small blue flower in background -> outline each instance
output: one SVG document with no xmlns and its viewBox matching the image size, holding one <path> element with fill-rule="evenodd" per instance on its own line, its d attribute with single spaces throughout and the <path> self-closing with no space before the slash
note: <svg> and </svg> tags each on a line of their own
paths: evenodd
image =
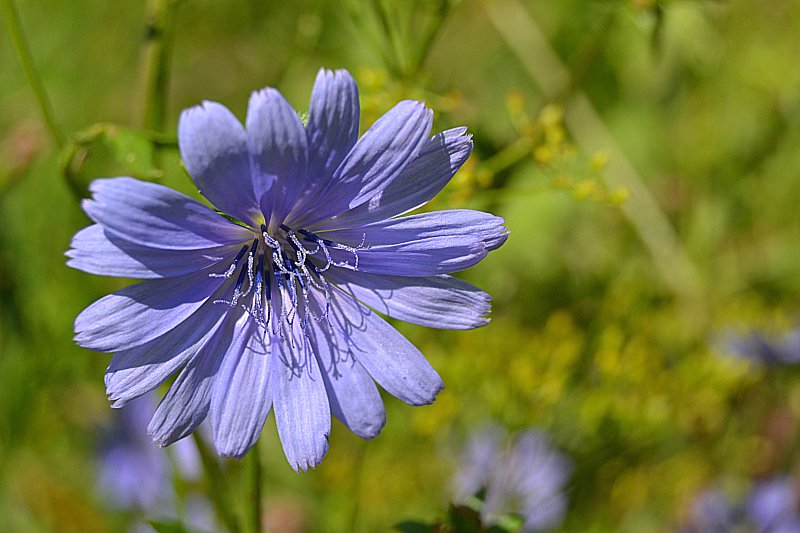
<svg viewBox="0 0 800 533">
<path fill-rule="evenodd" d="M 168 509 L 174 504 L 171 486 L 171 467 L 164 451 L 154 447 L 143 431 L 146 427 L 154 405 L 151 397 L 145 396 L 132 402 L 114 416 L 109 426 L 102 431 L 97 478 L 98 493 L 116 508 L 127 510 L 154 510 L 160 507 L 159 512 Z"/>
<path fill-rule="evenodd" d="M 125 177 L 95 180 L 83 208 L 95 224 L 75 234 L 68 265 L 95 274 L 146 279 L 94 302 L 75 319 L 76 343 L 95 351 L 115 352 L 106 375 L 107 393 L 116 408 L 154 389 L 177 371 L 179 375 L 156 410 L 147 430 L 162 447 L 188 436 L 208 416 L 219 455 L 241 457 L 254 445 L 272 409 L 285 455 L 295 470 L 317 465 L 327 452 L 331 413 L 361 438 L 375 438 L 385 423 L 385 410 L 375 382 L 411 406 L 431 403 L 444 384 L 421 353 L 375 312 L 432 328 L 469 329 L 487 324 L 490 296 L 449 274 L 475 265 L 508 238 L 502 218 L 472 210 L 441 211 L 398 217 L 435 197 L 467 159 L 473 146 L 465 127 L 430 135 L 432 114 L 421 102 L 401 101 L 358 139 L 359 109 L 357 85 L 347 71 L 320 71 L 313 89 L 307 126 L 277 90 L 269 88 L 252 94 L 244 127 L 226 107 L 210 101 L 182 112 L 178 129 L 179 148 L 187 170 L 203 195 L 226 216 L 166 187 Z"/>
<path fill-rule="evenodd" d="M 560 525 L 566 512 L 568 500 L 564 490 L 572 471 L 572 465 L 565 455 L 552 448 L 546 435 L 540 431 L 529 430 L 516 435 L 510 441 L 504 430 L 496 426 L 488 426 L 472 434 L 459 461 L 460 468 L 453 480 L 455 502 L 468 503 L 473 496 L 482 494 L 484 500 L 480 510 L 482 520 L 487 524 L 497 524 L 503 517 L 514 514 L 523 517 L 522 532 L 548 531 Z"/>
<path fill-rule="evenodd" d="M 152 519 L 177 518 L 177 500 L 172 481 L 175 474 L 189 482 L 198 480 L 201 474 L 200 455 L 192 440 L 183 440 L 170 450 L 171 454 L 152 445 L 144 432 L 155 405 L 154 395 L 148 394 L 130 402 L 113 417 L 110 424 L 102 430 L 98 457 L 96 487 L 100 496 L 116 509 L 138 513 Z M 215 531 L 215 521 L 209 502 L 200 495 L 190 493 L 185 496 L 184 508 L 185 522 L 196 531 Z M 134 525 L 133 531 L 154 531 L 143 522 Z"/>
<path fill-rule="evenodd" d="M 800 533 L 800 515 L 798 508 L 800 494 L 794 481 L 787 477 L 778 477 L 757 484 L 751 492 L 746 503 L 746 511 L 752 522 L 757 525 L 760 531 L 778 533 Z"/>
<path fill-rule="evenodd" d="M 742 503 L 732 501 L 718 488 L 710 489 L 697 495 L 693 501 L 687 526 L 680 530 L 686 533 L 753 531 L 764 533 L 800 533 L 800 493 L 794 479 L 783 476 L 778 476 L 757 483 L 752 487 Z"/>
<path fill-rule="evenodd" d="M 692 502 L 689 517 L 689 527 L 684 529 L 685 533 L 695 532 L 727 532 L 733 530 L 737 521 L 735 510 L 724 493 L 719 489 L 715 488 L 704 491 L 697 495 Z"/>
<path fill-rule="evenodd" d="M 755 331 L 745 334 L 729 331 L 724 333 L 722 342 L 725 350 L 735 356 L 768 365 L 791 365 L 800 363 L 800 327 L 777 336 L 771 336 Z"/>
</svg>

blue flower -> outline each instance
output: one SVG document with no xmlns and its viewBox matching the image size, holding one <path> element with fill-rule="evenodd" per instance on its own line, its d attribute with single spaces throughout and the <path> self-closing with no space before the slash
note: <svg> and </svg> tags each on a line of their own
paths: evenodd
<svg viewBox="0 0 800 533">
<path fill-rule="evenodd" d="M 798 499 L 800 495 L 796 484 L 790 477 L 777 476 L 759 482 L 751 487 L 743 502 L 732 502 L 720 488 L 709 489 L 697 495 L 692 503 L 688 524 L 679 530 L 688 533 L 714 531 L 724 532 L 733 531 L 753 531 L 775 533 L 800 533 L 800 512 L 798 508 Z"/>
<path fill-rule="evenodd" d="M 798 508 L 800 494 L 796 485 L 790 477 L 776 477 L 757 484 L 750 493 L 746 503 L 746 510 L 750 520 L 759 527 L 759 531 L 794 533 L 800 532 L 800 515 Z"/>
<path fill-rule="evenodd" d="M 685 533 L 698 532 L 725 532 L 733 530 L 737 522 L 737 513 L 724 493 L 718 487 L 704 491 L 695 496 L 691 504 L 688 527 L 682 529 Z"/>
<path fill-rule="evenodd" d="M 201 473 L 199 452 L 191 440 L 180 441 L 172 450 L 171 457 L 163 450 L 156 448 L 144 434 L 155 403 L 154 394 L 148 394 L 130 402 L 116 413 L 109 424 L 100 430 L 101 437 L 98 458 L 96 483 L 99 494 L 113 507 L 121 510 L 142 512 L 150 516 L 167 517 L 175 515 L 177 498 L 172 486 L 173 476 L 177 475 L 187 481 L 197 480 Z M 206 511 L 204 521 L 191 521 L 203 530 L 213 530 L 213 522 Z M 193 500 L 197 509 L 209 509 L 207 501 L 198 497 Z M 170 460 L 175 464 L 174 473 Z"/>
<path fill-rule="evenodd" d="M 727 351 L 736 356 L 772 366 L 777 365 L 792 365 L 800 363 L 800 327 L 777 336 L 767 335 L 757 331 L 753 331 L 746 334 L 740 334 L 733 331 L 728 331 L 723 334 L 723 342 Z"/>
<path fill-rule="evenodd" d="M 397 217 L 426 203 L 442 189 L 468 157 L 473 144 L 464 127 L 430 135 L 432 113 L 421 102 L 401 101 L 358 138 L 359 110 L 357 85 L 346 71 L 320 71 L 315 82 L 307 126 L 277 90 L 268 88 L 252 94 L 244 127 L 222 104 L 208 102 L 182 112 L 178 128 L 179 148 L 187 170 L 203 195 L 225 216 L 188 197 L 163 186 L 126 177 L 96 180 L 89 187 L 94 196 L 82 205 L 94 224 L 74 236 L 68 265 L 95 274 L 146 279 L 103 298 L 86 308 L 75 320 L 76 343 L 96 351 L 115 352 L 106 375 L 107 393 L 116 407 L 161 385 L 171 374 L 179 373 L 154 415 L 147 430 L 159 445 L 168 445 L 190 434 L 208 415 L 211 421 L 218 454 L 240 458 L 254 445 L 271 409 L 288 462 L 297 470 L 317 465 L 327 452 L 331 412 L 360 437 L 375 438 L 385 423 L 385 410 L 375 382 L 411 406 L 431 403 L 444 384 L 422 354 L 376 313 L 431 327 L 465 329 L 486 325 L 490 296 L 448 274 L 473 266 L 505 241 L 508 233 L 501 218 L 473 210 L 449 210 Z"/>
<path fill-rule="evenodd" d="M 97 477 L 97 487 L 100 494 L 114 507 L 125 510 L 160 511 L 172 504 L 173 494 L 170 489 L 171 474 L 169 461 L 164 452 L 154 447 L 143 434 L 153 407 L 152 399 L 148 396 L 140 398 L 130 403 L 115 416 L 109 426 L 103 429 L 99 457 Z"/>
<path fill-rule="evenodd" d="M 486 524 L 497 524 L 505 516 L 518 513 L 523 519 L 522 531 L 530 532 L 551 530 L 563 521 L 568 502 L 564 489 L 572 471 L 572 464 L 563 454 L 552 448 L 546 435 L 540 431 L 528 430 L 516 436 L 507 447 L 505 431 L 496 426 L 489 426 L 473 433 L 460 460 L 461 469 L 455 477 L 454 484 L 456 501 L 465 502 L 473 495 L 484 493 L 484 501 L 480 511 L 482 519 Z"/>
</svg>

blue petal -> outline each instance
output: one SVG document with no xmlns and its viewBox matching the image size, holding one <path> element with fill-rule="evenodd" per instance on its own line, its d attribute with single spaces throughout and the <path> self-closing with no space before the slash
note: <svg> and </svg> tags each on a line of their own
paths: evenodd
<svg viewBox="0 0 800 533">
<path fill-rule="evenodd" d="M 211 419 L 214 432 L 214 443 L 219 455 L 242 458 L 257 441 L 269 412 L 272 402 L 272 393 L 270 387 L 270 362 L 272 358 L 269 345 L 265 343 L 258 325 L 249 315 L 245 314 L 237 325 L 233 340 L 228 348 L 214 384 L 211 403 Z"/>
<path fill-rule="evenodd" d="M 311 97 L 308 123 L 306 127 L 307 141 L 309 152 L 308 170 L 309 186 L 297 203 L 293 213 L 302 214 L 305 210 L 315 208 L 338 166 L 356 143 L 358 133 L 360 113 L 357 84 L 346 70 L 331 71 L 322 69 L 318 73 Z"/>
<path fill-rule="evenodd" d="M 359 140 L 338 168 L 323 195 L 325 202 L 316 206 L 314 210 L 301 215 L 294 224 L 300 227 L 312 227 L 314 223 L 357 206 L 371 198 L 402 172 L 417 155 L 427 139 L 431 128 L 432 114 L 422 102 L 402 101 L 379 119 Z"/>
<path fill-rule="evenodd" d="M 107 232 L 98 224 L 94 224 L 79 231 L 73 238 L 71 244 L 72 248 L 65 254 L 70 258 L 66 264 L 71 267 L 96 275 L 147 279 L 182 276 L 208 267 L 220 261 L 232 259 L 240 248 L 239 244 L 227 245 L 201 250 L 169 250 L 144 246 L 127 241 Z"/>
<path fill-rule="evenodd" d="M 121 289 L 96 301 L 79 314 L 75 321 L 75 340 L 80 346 L 97 351 L 111 352 L 129 349 L 147 342 L 166 333 L 197 311 L 223 282 L 225 278 L 211 277 L 204 271 L 194 274 L 173 278 L 150 280 Z"/>
<path fill-rule="evenodd" d="M 249 148 L 253 159 L 253 187 L 263 214 L 270 220 L 269 225 L 276 226 L 282 222 L 305 186 L 308 151 L 305 131 L 296 112 L 277 90 L 270 87 L 254 93 L 250 99 L 246 121 Z"/>
<path fill-rule="evenodd" d="M 454 501 L 458 503 L 464 503 L 489 484 L 495 471 L 501 466 L 504 455 L 504 442 L 507 438 L 507 433 L 502 426 L 494 423 L 477 429 L 473 429 L 457 463 L 459 467 L 453 478 Z"/>
<path fill-rule="evenodd" d="M 250 175 L 250 159 L 246 132 L 239 120 L 224 106 L 218 103 L 206 101 L 201 105 L 184 110 L 181 114 L 178 125 L 178 140 L 181 156 L 188 172 L 204 196 L 221 211 L 254 225 L 260 215 L 259 204 L 256 200 Z"/>
<path fill-rule="evenodd" d="M 193 250 L 210 248 L 221 245 L 240 243 L 253 238 L 252 232 L 227 220 L 202 204 L 182 194 L 161 185 L 124 177 L 94 180 L 90 186 L 94 198 L 84 200 L 83 207 L 90 218 L 112 233 L 124 239 L 141 245 L 172 250 Z"/>
<path fill-rule="evenodd" d="M 340 286 L 343 290 L 379 312 L 391 317 L 420 325 L 444 329 L 470 329 L 486 325 L 490 321 L 485 317 L 491 310 L 491 296 L 462 280 L 446 275 L 423 277 L 404 277 L 370 274 L 342 269 L 335 269 L 328 274 L 328 280 Z"/>
<path fill-rule="evenodd" d="M 273 392 L 273 407 L 279 435 L 287 460 L 295 470 L 306 470 L 319 464 L 327 452 L 330 429 L 330 407 L 324 383 L 317 362 L 306 338 L 296 321 L 291 332 L 293 339 L 282 339 L 277 336 L 272 336 L 272 346 L 278 356 L 273 359 L 271 385 Z"/>
<path fill-rule="evenodd" d="M 390 218 L 423 205 L 439 193 L 468 158 L 471 153 L 473 145 L 470 135 L 466 134 L 467 128 L 461 127 L 439 133 L 430 138 L 423 146 L 418 155 L 396 178 L 385 183 L 385 187 L 366 202 L 350 210 L 333 217 L 331 222 L 323 223 L 329 227 L 348 228 Z"/>
<path fill-rule="evenodd" d="M 475 236 L 481 239 L 489 251 L 496 249 L 505 242 L 508 236 L 508 230 L 504 225 L 505 221 L 500 217 L 480 211 L 464 209 L 435 211 L 386 220 L 351 229 L 322 232 L 319 234 L 335 242 L 357 244 L 363 240 L 367 246 L 378 245 L 390 245 L 436 237 Z"/>
<path fill-rule="evenodd" d="M 114 407 L 121 407 L 131 400 L 156 388 L 206 345 L 218 331 L 229 309 L 224 306 L 209 303 L 174 329 L 151 341 L 131 349 L 118 352 L 113 356 L 105 376 L 106 391 Z"/>
<path fill-rule="evenodd" d="M 362 272 L 400 276 L 428 276 L 450 273 L 466 269 L 480 262 L 487 254 L 487 248 L 479 237 L 464 235 L 447 237 L 439 236 L 397 244 L 372 246 L 357 251 L 358 262 L 357 270 Z M 355 267 L 355 256 L 352 252 L 342 249 L 330 249 L 330 255 L 336 262 L 345 262 Z"/>
<path fill-rule="evenodd" d="M 148 432 L 159 446 L 167 446 L 188 435 L 198 427 L 208 414 L 211 399 L 213 383 L 222 359 L 219 355 L 230 344 L 233 333 L 233 320 L 227 320 L 224 326 L 188 363 L 180 373 L 159 405 L 148 427 Z"/>
<path fill-rule="evenodd" d="M 438 393 L 444 386 L 441 379 L 419 350 L 390 325 L 375 313 L 349 296 L 337 291 L 333 295 L 333 321 L 339 335 L 346 339 L 352 357 L 362 365 L 372 378 L 388 392 L 399 399 L 411 405 L 423 405 L 432 403 Z"/>
<path fill-rule="evenodd" d="M 346 339 L 336 334 L 335 330 L 330 328 L 327 321 L 318 322 L 311 320 L 308 326 L 309 339 L 322 371 L 332 413 L 354 433 L 363 439 L 371 439 L 379 434 L 386 422 L 386 415 L 383 401 L 374 382 L 358 361 L 349 356 L 349 347 Z"/>
</svg>

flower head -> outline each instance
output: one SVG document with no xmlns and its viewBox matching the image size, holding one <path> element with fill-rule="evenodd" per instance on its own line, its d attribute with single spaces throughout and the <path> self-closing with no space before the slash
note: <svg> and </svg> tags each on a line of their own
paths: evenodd
<svg viewBox="0 0 800 533">
<path fill-rule="evenodd" d="M 98 458 L 97 485 L 98 491 L 110 504 L 119 509 L 144 511 L 163 515 L 171 513 L 175 503 L 175 495 L 171 488 L 172 470 L 169 457 L 165 451 L 154 447 L 145 436 L 145 431 L 155 403 L 152 393 L 129 402 L 124 408 L 119 410 L 108 425 L 102 428 Z M 196 479 L 200 472 L 198 451 L 191 440 L 183 440 L 173 448 L 172 460 L 176 463 L 177 472 L 183 479 L 190 480 Z"/>
<path fill-rule="evenodd" d="M 737 520 L 736 511 L 724 492 L 718 488 L 712 488 L 704 491 L 696 495 L 691 503 L 688 519 L 689 525 L 681 530 L 685 533 L 711 531 L 725 532 L 733 530 Z"/>
<path fill-rule="evenodd" d="M 744 334 L 728 331 L 723 334 L 723 342 L 725 349 L 733 355 L 771 366 L 778 365 L 792 365 L 800 363 L 800 327 L 777 336 L 754 331 Z"/>
<path fill-rule="evenodd" d="M 777 476 L 755 483 L 743 500 L 732 500 L 719 488 L 712 488 L 698 494 L 693 501 L 686 526 L 679 530 L 688 533 L 714 531 L 754 531 L 776 533 L 797 533 L 800 529 L 800 512 L 798 508 L 799 498 L 798 487 L 792 478 L 785 476 Z"/>
<path fill-rule="evenodd" d="M 115 352 L 106 375 L 107 392 L 116 407 L 159 386 L 172 374 L 179 372 L 147 428 L 157 443 L 167 446 L 191 433 L 207 416 L 211 419 L 215 445 L 220 455 L 241 457 L 255 444 L 270 410 L 274 413 L 285 455 L 295 470 L 317 465 L 326 453 L 331 413 L 363 439 L 377 436 L 385 422 L 384 408 L 375 381 L 391 394 L 412 405 L 430 404 L 444 384 L 422 354 L 376 313 L 431 327 L 465 329 L 486 325 L 490 297 L 472 286 L 449 275 L 477 263 L 507 239 L 502 218 L 466 209 L 398 216 L 431 200 L 471 154 L 472 142 L 464 127 L 430 135 L 432 114 L 421 102 L 401 101 L 358 138 L 359 109 L 357 85 L 346 71 L 321 71 L 316 78 L 306 126 L 278 91 L 268 88 L 252 94 L 244 126 L 226 107 L 210 101 L 182 112 L 178 128 L 179 148 L 187 170 L 202 194 L 227 217 L 188 197 L 160 185 L 126 178 L 96 180 L 83 207 L 95 224 L 77 233 L 73 240 L 67 264 L 90 273 L 146 279 L 96 301 L 76 318 L 76 343 L 96 351 Z"/>
<path fill-rule="evenodd" d="M 528 430 L 518 435 L 506 446 L 507 437 L 502 429 L 496 426 L 489 426 L 473 433 L 460 460 L 462 467 L 455 477 L 454 484 L 456 501 L 462 502 L 467 501 L 469 497 L 485 491 L 485 498 L 481 510 L 481 518 L 488 524 L 498 523 L 506 514 L 520 514 L 523 520 L 522 531 L 544 531 L 557 527 L 563 519 L 568 503 L 564 488 L 571 474 L 572 468 L 570 461 L 562 454 L 552 448 L 546 435 L 536 430 Z"/>
<path fill-rule="evenodd" d="M 788 477 L 776 477 L 758 483 L 751 492 L 746 503 L 746 511 L 753 523 L 757 524 L 761 531 L 782 532 L 800 532 L 800 512 L 798 512 L 798 503 L 800 503 L 800 494 L 794 481 Z"/>
</svg>

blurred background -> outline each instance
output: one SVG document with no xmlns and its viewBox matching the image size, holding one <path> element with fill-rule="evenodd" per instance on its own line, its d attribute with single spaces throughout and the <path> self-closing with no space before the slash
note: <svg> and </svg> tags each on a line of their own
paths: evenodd
<svg viewBox="0 0 800 533">
<path fill-rule="evenodd" d="M 270 416 L 262 436 L 264 522 L 271 531 L 386 531 L 404 520 L 432 524 L 445 517 L 463 444 L 476 429 L 492 422 L 511 432 L 540 430 L 574 465 L 564 491 L 569 503 L 559 531 L 671 531 L 690 526 L 696 495 L 715 487 L 734 501 L 763 479 L 800 474 L 800 392 L 798 318 L 800 247 L 800 5 L 794 0 L 562 0 L 554 3 L 519 0 L 347 0 L 342 2 L 234 0 L 65 1 L 2 0 L 4 23 L 0 44 L 0 531 L 125 531 L 142 522 L 143 510 L 112 499 L 101 480 L 109 437 L 121 416 L 107 405 L 102 378 L 110 356 L 81 349 L 72 343 L 72 320 L 87 304 L 130 281 L 92 276 L 64 267 L 71 236 L 89 222 L 80 208 L 80 196 L 94 177 L 125 175 L 151 179 L 196 195 L 178 160 L 174 131 L 180 110 L 206 99 L 222 102 L 243 119 L 251 90 L 276 86 L 299 111 L 305 111 L 318 68 L 347 68 L 360 83 L 363 130 L 401 98 L 422 99 L 435 110 L 435 131 L 467 124 L 476 141 L 472 158 L 428 209 L 469 207 L 505 216 L 512 234 L 507 244 L 462 276 L 494 296 L 492 324 L 475 332 L 436 331 L 397 322 L 397 327 L 427 355 L 447 386 L 433 405 L 414 409 L 386 395 L 388 423 L 381 436 L 365 444 L 335 421 L 326 460 L 312 472 L 297 474 L 286 463 Z M 208 477 L 182 474 L 178 453 L 158 451 L 167 482 L 177 478 L 175 515 L 193 514 L 190 496 L 216 489 Z M 53 108 L 50 127 L 16 54 L 15 11 Z M 244 475 L 238 462 L 220 465 L 234 478 Z"/>
</svg>

